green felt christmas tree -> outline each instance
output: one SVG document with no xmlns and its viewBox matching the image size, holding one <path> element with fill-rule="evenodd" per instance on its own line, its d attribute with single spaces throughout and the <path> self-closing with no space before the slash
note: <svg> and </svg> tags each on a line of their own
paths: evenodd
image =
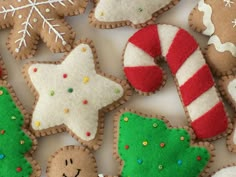
<svg viewBox="0 0 236 177">
<path fill-rule="evenodd" d="M 207 148 L 198 146 L 190 146 L 191 137 L 186 129 L 176 128 L 168 128 L 162 119 L 152 118 L 146 118 L 130 112 L 125 112 L 120 117 L 118 127 L 118 136 L 117 138 L 118 154 L 123 164 L 123 168 L 121 173 L 121 177 L 186 177 L 198 177 L 205 168 L 209 161 L 211 156 Z"/>
<path fill-rule="evenodd" d="M 15 103 L 7 88 L 3 86 L 0 86 L 0 177 L 27 177 L 31 176 L 33 169 L 29 161 L 25 158 L 25 154 L 31 149 L 32 145 L 32 141 L 26 133 L 22 129 L 24 122 L 24 118 L 20 110 Z"/>
</svg>

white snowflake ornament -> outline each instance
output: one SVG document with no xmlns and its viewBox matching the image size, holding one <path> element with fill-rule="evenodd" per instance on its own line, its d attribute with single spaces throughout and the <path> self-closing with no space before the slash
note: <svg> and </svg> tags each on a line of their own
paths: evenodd
<svg viewBox="0 0 236 177">
<path fill-rule="evenodd" d="M 32 116 L 32 121 L 31 126 L 37 136 L 43 136 L 63 131 L 66 129 L 72 136 L 86 145 L 93 149 L 97 149 L 101 143 L 104 126 L 104 111 L 110 111 L 127 100 L 127 96 L 131 93 L 126 91 L 128 87 L 127 83 L 118 79 L 104 74 L 98 70 L 98 64 L 94 47 L 90 42 L 86 41 L 81 43 L 70 52 L 60 64 L 51 64 L 39 63 L 28 65 L 25 70 L 25 74 L 28 79 L 28 83 L 32 83 L 33 90 L 37 93 L 38 97 Z"/>
<path fill-rule="evenodd" d="M 63 18 L 65 16 L 69 16 L 76 15 L 80 13 L 83 13 L 87 5 L 88 0 L 8 0 L 6 1 L 0 1 L 0 28 L 7 28 L 13 25 L 13 28 L 10 34 L 9 39 L 7 43 L 10 51 L 16 59 L 23 59 L 31 57 L 35 54 L 37 47 L 38 42 L 40 38 L 44 41 L 51 51 L 56 52 L 62 52 L 70 50 L 70 49 L 75 37 L 75 34 L 71 26 L 68 25 Z"/>
</svg>

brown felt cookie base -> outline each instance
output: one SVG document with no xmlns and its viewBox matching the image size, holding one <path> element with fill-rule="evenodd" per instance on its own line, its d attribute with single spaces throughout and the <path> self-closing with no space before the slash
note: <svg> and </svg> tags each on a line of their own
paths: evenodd
<svg viewBox="0 0 236 177">
<path fill-rule="evenodd" d="M 196 137 L 192 129 L 188 127 L 172 127 L 170 123 L 164 116 L 156 115 L 151 115 L 138 112 L 132 109 L 126 108 L 119 110 L 116 114 L 114 118 L 114 143 L 113 150 L 114 158 L 118 161 L 120 166 L 119 169 L 119 173 L 121 173 L 124 163 L 120 157 L 118 153 L 118 146 L 119 128 L 119 123 L 120 117 L 123 113 L 128 112 L 129 112 L 140 115 L 141 116 L 151 118 L 156 118 L 160 119 L 164 121 L 168 128 L 182 128 L 186 130 L 189 134 L 191 136 L 191 140 L 190 145 L 192 146 L 196 146 L 205 147 L 209 152 L 211 156 L 207 166 L 205 168 L 202 172 L 199 177 L 203 177 L 208 174 L 209 169 L 214 160 L 215 155 L 214 153 L 215 149 L 213 145 L 207 142 L 200 142 L 196 143 L 193 141 L 197 138 Z"/>
<path fill-rule="evenodd" d="M 132 90 L 130 88 L 128 84 L 125 80 L 122 80 L 110 75 L 103 73 L 100 69 L 98 59 L 93 42 L 87 39 L 76 42 L 75 47 L 80 44 L 86 44 L 90 46 L 92 50 L 94 58 L 95 68 L 96 72 L 100 75 L 113 81 L 121 85 L 124 91 L 124 93 L 122 97 L 118 100 L 109 105 L 106 106 L 99 110 L 99 115 L 97 132 L 95 137 L 93 140 L 87 141 L 83 140 L 70 130 L 67 126 L 63 124 L 64 125 L 57 126 L 42 130 L 34 130 L 31 125 L 31 131 L 33 131 L 37 137 L 49 135 L 67 131 L 74 138 L 82 144 L 93 150 L 96 150 L 101 146 L 103 137 L 104 129 L 104 121 L 105 113 L 112 110 L 126 102 L 132 94 Z M 27 72 L 31 64 L 36 63 L 34 62 L 33 62 L 26 65 L 25 66 L 23 70 L 24 77 L 32 91 L 33 92 L 36 99 L 35 100 L 34 107 L 35 107 L 39 98 L 39 95 L 32 83 Z M 57 62 L 40 62 L 42 63 L 59 64 L 66 58 L 67 54 L 66 54 L 64 58 L 61 61 Z"/>
<path fill-rule="evenodd" d="M 156 22 L 157 17 L 161 15 L 163 13 L 167 11 L 176 5 L 180 0 L 173 0 L 166 6 L 156 12 L 152 14 L 152 18 L 144 23 L 136 24 L 131 23 L 133 22 L 127 21 L 109 22 L 103 22 L 96 19 L 94 13 L 95 13 L 95 9 L 97 5 L 99 2 L 99 0 L 94 0 L 95 6 L 95 8 L 90 12 L 89 17 L 89 23 L 93 26 L 97 28 L 104 29 L 109 29 L 121 27 L 126 26 L 130 26 L 134 28 L 142 28 L 146 26 L 151 24 L 155 24 Z"/>
</svg>

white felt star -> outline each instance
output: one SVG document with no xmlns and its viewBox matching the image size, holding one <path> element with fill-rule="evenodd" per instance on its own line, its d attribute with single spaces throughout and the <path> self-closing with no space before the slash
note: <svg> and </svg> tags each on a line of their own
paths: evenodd
<svg viewBox="0 0 236 177">
<path fill-rule="evenodd" d="M 98 115 L 99 110 L 116 101 L 123 96 L 124 91 L 122 86 L 116 82 L 97 73 L 95 68 L 93 52 L 89 45 L 81 43 L 69 54 L 61 64 L 33 64 L 28 67 L 28 73 L 30 80 L 38 93 L 39 97 L 32 116 L 32 128 L 35 130 L 43 130 L 64 124 L 66 126 L 78 137 L 85 141 L 89 141 L 94 139 L 97 133 L 99 114 Z"/>
</svg>

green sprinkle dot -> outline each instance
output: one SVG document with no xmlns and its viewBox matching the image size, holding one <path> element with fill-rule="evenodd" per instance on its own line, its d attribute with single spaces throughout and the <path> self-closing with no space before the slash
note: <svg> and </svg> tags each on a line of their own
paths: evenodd
<svg viewBox="0 0 236 177">
<path fill-rule="evenodd" d="M 118 94 L 120 93 L 120 89 L 115 89 L 115 93 Z"/>
<path fill-rule="evenodd" d="M 74 92 L 73 91 L 73 88 L 69 88 L 68 91 L 70 93 Z"/>
<path fill-rule="evenodd" d="M 51 90 L 50 92 L 50 96 L 54 96 L 55 95 L 55 91 Z"/>
<path fill-rule="evenodd" d="M 16 117 L 14 116 L 11 117 L 12 120 L 16 120 Z"/>
<path fill-rule="evenodd" d="M 164 166 L 163 168 L 163 165 L 159 165 L 158 168 L 159 170 L 163 170 Z"/>
<path fill-rule="evenodd" d="M 158 127 L 158 124 L 157 123 L 153 123 L 153 127 L 156 128 Z"/>
</svg>

